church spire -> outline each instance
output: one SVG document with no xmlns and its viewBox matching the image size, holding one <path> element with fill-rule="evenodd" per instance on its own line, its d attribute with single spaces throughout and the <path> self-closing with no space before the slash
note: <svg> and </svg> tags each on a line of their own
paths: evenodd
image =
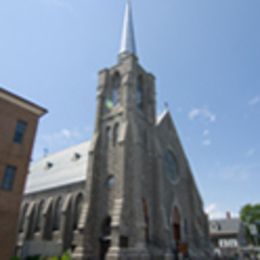
<svg viewBox="0 0 260 260">
<path fill-rule="evenodd" d="M 136 50 L 134 32 L 133 22 L 132 13 L 131 4 L 130 0 L 127 0 L 123 25 L 122 35 L 121 42 L 121 46 L 119 54 L 119 58 L 124 57 L 130 54 L 136 55 Z"/>
</svg>

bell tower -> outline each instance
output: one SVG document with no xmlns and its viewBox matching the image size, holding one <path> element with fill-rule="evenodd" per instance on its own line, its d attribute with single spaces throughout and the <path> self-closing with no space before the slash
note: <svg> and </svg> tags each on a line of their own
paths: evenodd
<svg viewBox="0 0 260 260">
<path fill-rule="evenodd" d="M 120 50 L 117 64 L 109 69 L 104 69 L 99 72 L 99 80 L 97 90 L 97 102 L 95 130 L 89 155 L 86 190 L 87 197 L 79 226 L 78 245 L 72 259 L 89 259 L 93 260 L 104 259 L 148 259 L 147 241 L 149 240 L 149 211 L 146 197 L 150 196 L 149 188 L 145 189 L 146 181 L 145 172 L 149 172 L 149 167 L 153 167 L 153 137 L 156 114 L 155 89 L 155 79 L 153 75 L 147 72 L 140 66 L 136 52 L 131 5 L 129 0 L 126 5 Z"/>
</svg>

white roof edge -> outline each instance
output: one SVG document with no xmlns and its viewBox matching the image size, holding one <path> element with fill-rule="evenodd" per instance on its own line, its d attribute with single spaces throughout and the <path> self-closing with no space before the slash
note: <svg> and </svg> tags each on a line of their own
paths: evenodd
<svg viewBox="0 0 260 260">
<path fill-rule="evenodd" d="M 157 116 L 156 124 L 159 125 L 167 114 L 169 113 L 169 110 L 164 110 L 162 113 Z"/>
</svg>

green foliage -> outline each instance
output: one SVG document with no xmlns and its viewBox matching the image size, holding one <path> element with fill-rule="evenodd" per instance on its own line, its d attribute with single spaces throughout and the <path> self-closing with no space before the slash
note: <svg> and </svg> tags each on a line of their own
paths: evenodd
<svg viewBox="0 0 260 260">
<path fill-rule="evenodd" d="M 255 221 L 260 221 L 260 204 L 250 205 L 252 204 L 247 204 L 242 208 L 240 213 L 240 217 L 243 222 L 251 224 L 257 222 Z"/>
<path fill-rule="evenodd" d="M 256 224 L 258 232 L 259 235 L 260 233 L 260 204 L 254 204 L 256 205 L 248 204 L 241 209 L 240 214 L 240 218 L 241 220 L 244 224 L 246 228 L 246 238 L 249 243 L 254 244 L 256 240 L 258 245 L 259 243 L 259 239 L 255 240 L 255 239 L 250 232 L 249 226 L 251 225 L 249 224 Z"/>
<path fill-rule="evenodd" d="M 12 259 L 10 260 L 20 260 L 20 258 L 16 256 L 14 256 L 10 258 Z"/>
<path fill-rule="evenodd" d="M 72 259 L 69 252 L 64 252 L 62 256 L 59 257 L 59 256 L 46 257 L 42 256 L 31 256 L 26 258 L 26 260 L 72 260 Z M 18 257 L 12 257 L 11 260 L 20 260 L 20 258 Z"/>
<path fill-rule="evenodd" d="M 61 260 L 71 260 L 72 259 L 69 253 L 70 252 L 66 252 L 62 255 Z"/>
</svg>

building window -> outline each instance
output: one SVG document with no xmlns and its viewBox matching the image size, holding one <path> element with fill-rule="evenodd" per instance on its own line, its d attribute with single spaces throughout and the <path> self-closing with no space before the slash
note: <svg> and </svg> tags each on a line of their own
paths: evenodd
<svg viewBox="0 0 260 260">
<path fill-rule="evenodd" d="M 72 161 L 77 161 L 83 156 L 79 153 L 75 152 L 72 158 Z"/>
<path fill-rule="evenodd" d="M 116 123 L 113 130 L 113 145 L 117 145 L 116 144 L 118 141 L 119 129 L 119 125 L 120 124 Z"/>
<path fill-rule="evenodd" d="M 27 126 L 27 123 L 23 121 L 19 121 L 21 120 L 17 121 L 15 132 L 13 140 L 14 143 L 21 144 L 23 140 Z"/>
<path fill-rule="evenodd" d="M 45 168 L 47 170 L 51 169 L 53 167 L 53 163 L 51 162 L 47 162 Z"/>
<path fill-rule="evenodd" d="M 217 227 L 218 231 L 221 231 L 221 224 L 219 223 L 218 222 Z"/>
<path fill-rule="evenodd" d="M 116 177 L 114 175 L 110 175 L 106 180 L 106 187 L 110 190 L 113 188 L 116 182 Z"/>
<path fill-rule="evenodd" d="M 186 219 L 184 219 L 184 230 L 186 237 L 188 236 L 189 232 L 188 224 L 188 220 Z"/>
<path fill-rule="evenodd" d="M 35 231 L 37 232 L 40 231 L 43 223 L 43 214 L 44 206 L 44 202 L 42 199 L 38 205 L 37 209 L 36 220 L 36 227 Z"/>
<path fill-rule="evenodd" d="M 12 190 L 13 185 L 16 171 L 18 169 L 14 166 L 13 166 L 7 165 L 9 166 L 6 166 L 2 182 L 1 187 L 2 189 L 7 190 Z"/>
<path fill-rule="evenodd" d="M 76 230 L 78 226 L 82 210 L 83 206 L 83 195 L 81 194 L 79 194 L 76 199 L 75 212 L 73 225 L 73 229 Z"/>
<path fill-rule="evenodd" d="M 108 146 L 111 138 L 111 130 L 109 126 L 107 128 L 106 126 L 105 133 L 105 142 L 106 146 Z"/>
<path fill-rule="evenodd" d="M 141 76 L 139 76 L 137 82 L 136 97 L 136 104 L 139 110 L 143 110 L 143 81 Z"/>
<path fill-rule="evenodd" d="M 149 229 L 149 220 L 148 207 L 147 203 L 145 199 L 142 200 L 143 204 L 143 212 L 144 216 L 145 230 L 145 237 L 146 243 L 149 243 L 150 232 Z"/>
<path fill-rule="evenodd" d="M 61 220 L 62 208 L 62 199 L 60 196 L 56 201 L 54 205 L 53 223 L 53 230 L 56 231 L 60 229 Z"/>
<path fill-rule="evenodd" d="M 112 92 L 112 100 L 113 106 L 116 106 L 119 102 L 119 94 L 120 80 L 120 76 L 118 72 L 114 75 L 113 81 Z"/>
<path fill-rule="evenodd" d="M 167 175 L 171 181 L 176 181 L 178 177 L 178 170 L 177 161 L 175 157 L 171 151 L 169 150 L 167 150 L 164 155 L 164 165 L 165 171 Z"/>
</svg>

